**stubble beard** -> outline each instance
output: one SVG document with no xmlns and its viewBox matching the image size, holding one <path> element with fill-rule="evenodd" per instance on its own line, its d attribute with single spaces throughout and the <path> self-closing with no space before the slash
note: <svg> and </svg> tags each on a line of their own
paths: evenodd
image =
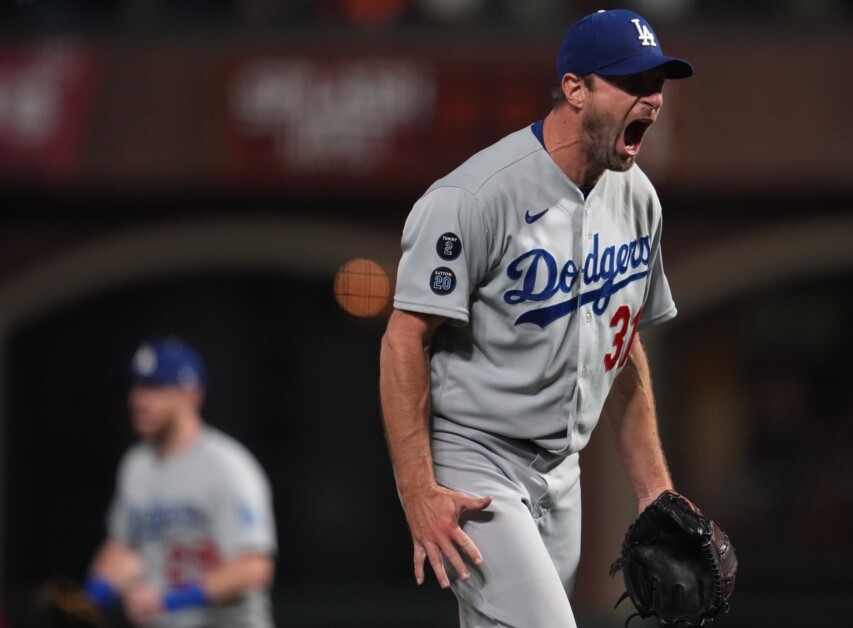
<svg viewBox="0 0 853 628">
<path fill-rule="evenodd" d="M 161 422 L 157 422 L 154 426 L 140 429 L 139 427 L 136 427 L 136 432 L 138 437 L 152 444 L 158 448 L 168 443 L 172 436 L 176 432 L 177 426 L 177 421 L 172 417 L 166 417 Z"/>
<path fill-rule="evenodd" d="M 610 118 L 591 103 L 582 121 L 582 127 L 586 134 L 586 140 L 584 144 L 584 151 L 589 162 L 595 169 L 622 172 L 626 171 L 634 165 L 635 158 L 631 155 L 627 160 L 617 155 L 615 146 L 622 131 L 622 122 Z"/>
</svg>

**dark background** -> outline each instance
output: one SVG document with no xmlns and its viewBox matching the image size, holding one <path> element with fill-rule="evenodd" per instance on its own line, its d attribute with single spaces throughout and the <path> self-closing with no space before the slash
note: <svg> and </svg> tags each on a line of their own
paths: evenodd
<svg viewBox="0 0 853 628">
<path fill-rule="evenodd" d="M 411 547 L 383 440 L 378 401 L 378 352 L 386 318 L 356 319 L 339 308 L 332 291 L 335 272 L 348 258 L 375 258 L 393 278 L 403 223 L 411 205 L 431 182 L 492 141 L 545 115 L 557 42 L 574 18 L 615 3 L 532 1 L 422 1 L 274 0 L 86 3 L 35 0 L 0 4 L 0 602 L 10 626 L 32 627 L 32 587 L 54 573 L 82 579 L 102 535 L 117 462 L 132 439 L 126 416 L 127 365 L 140 340 L 175 332 L 201 349 L 211 371 L 205 418 L 244 442 L 256 454 L 273 484 L 280 548 L 273 597 L 280 625 L 295 627 L 442 627 L 455 625 L 455 601 L 432 582 L 418 589 L 411 575 Z M 653 364 L 662 435 L 677 486 L 727 529 L 742 563 L 731 612 L 714 625 L 796 627 L 853 625 L 846 567 L 853 555 L 848 533 L 853 517 L 850 290 L 853 286 L 853 193 L 849 100 L 853 92 L 853 25 L 849 1 L 726 2 L 625 2 L 651 20 L 667 53 L 686 57 L 698 70 L 693 80 L 667 84 L 663 117 L 649 135 L 640 162 L 658 189 L 665 210 L 664 257 L 680 316 L 643 336 Z M 582 628 L 622 626 L 630 610 L 612 610 L 622 585 L 606 573 L 636 506 L 606 429 L 600 429 L 584 454 L 584 549 L 573 605 Z"/>
</svg>

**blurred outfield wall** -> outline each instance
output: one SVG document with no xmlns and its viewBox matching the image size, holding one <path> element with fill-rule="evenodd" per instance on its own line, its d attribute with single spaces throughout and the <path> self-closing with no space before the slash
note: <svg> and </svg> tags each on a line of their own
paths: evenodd
<svg viewBox="0 0 853 628">
<path fill-rule="evenodd" d="M 420 35 L 327 40 L 292 35 L 241 40 L 202 34 L 192 38 L 54 38 L 0 42 L 0 180 L 12 188 L 35 185 L 67 190 L 104 190 L 120 194 L 153 188 L 231 193 L 263 191 L 281 196 L 375 195 L 394 190 L 413 195 L 480 147 L 546 114 L 550 89 L 558 83 L 553 68 L 557 41 L 515 40 L 495 35 L 446 41 Z M 641 162 L 660 188 L 675 192 L 708 195 L 767 192 L 779 196 L 809 186 L 824 194 L 851 193 L 848 99 L 853 90 L 851 39 L 842 31 L 827 33 L 676 32 L 666 36 L 666 53 L 687 57 L 697 69 L 694 79 L 669 83 L 666 92 L 666 114 L 653 132 Z"/>
</svg>

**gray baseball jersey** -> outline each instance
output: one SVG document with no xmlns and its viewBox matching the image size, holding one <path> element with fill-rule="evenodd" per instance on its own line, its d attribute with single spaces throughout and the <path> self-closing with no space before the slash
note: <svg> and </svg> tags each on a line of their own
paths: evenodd
<svg viewBox="0 0 853 628">
<path fill-rule="evenodd" d="M 415 205 L 404 228 L 395 300 L 398 309 L 445 316 L 450 320 L 436 331 L 431 360 L 431 443 L 436 479 L 441 485 L 477 496 L 493 496 L 487 515 L 467 517 L 460 523 L 482 553 L 485 561 L 466 582 L 455 578 L 448 564 L 462 628 L 576 626 L 569 600 L 580 555 L 581 500 L 578 455 L 595 427 L 614 378 L 623 367 L 638 328 L 672 318 L 676 311 L 663 270 L 660 248 L 661 208 L 650 182 L 636 166 L 623 173 L 606 171 L 587 197 L 557 166 L 542 145 L 540 123 L 512 134 L 480 153 L 434 184 Z"/>
<path fill-rule="evenodd" d="M 436 333 L 431 368 L 432 412 L 455 424 L 493 434 L 531 440 L 547 450 L 566 454 L 579 451 L 587 442 L 614 379 L 624 364 L 637 328 L 670 319 L 676 312 L 660 258 L 661 210 L 655 190 L 637 166 L 625 172 L 606 171 L 586 199 L 576 185 L 559 169 L 530 128 L 524 128 L 479 153 L 450 174 L 435 183 L 415 205 L 404 228 L 395 299 L 397 309 L 442 315 L 452 320 Z"/>
<path fill-rule="evenodd" d="M 254 457 L 237 440 L 207 425 L 192 444 L 175 455 L 162 458 L 148 442 L 138 443 L 125 454 L 119 467 L 116 493 L 108 517 L 108 536 L 141 553 L 149 582 L 162 590 L 197 583 L 205 570 L 242 553 L 255 552 L 271 555 L 276 552 L 276 534 L 268 480 Z M 151 626 L 223 628 L 269 628 L 273 625 L 268 595 L 261 591 L 253 591 L 232 603 L 169 613 Z"/>
</svg>

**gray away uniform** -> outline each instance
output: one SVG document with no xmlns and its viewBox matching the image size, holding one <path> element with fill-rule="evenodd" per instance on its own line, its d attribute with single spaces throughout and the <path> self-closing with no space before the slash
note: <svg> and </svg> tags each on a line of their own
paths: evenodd
<svg viewBox="0 0 853 628">
<path fill-rule="evenodd" d="M 637 329 L 673 318 L 676 312 L 660 258 L 661 208 L 652 184 L 636 165 L 623 174 L 607 170 L 586 199 L 576 185 L 559 169 L 530 128 L 521 129 L 474 156 L 455 171 L 433 184 L 412 209 L 404 229 L 395 298 L 397 309 L 449 317 L 436 333 L 431 360 L 432 447 L 437 479 L 444 486 L 477 496 L 492 495 L 495 500 L 486 512 L 462 523 L 484 556 L 483 569 L 473 569 L 469 582 L 452 579 L 463 627 L 502 626 L 554 628 L 575 625 L 569 601 L 580 553 L 580 490 L 577 454 L 589 440 L 613 381 L 625 362 Z"/>
<path fill-rule="evenodd" d="M 163 459 L 148 442 L 138 443 L 126 453 L 119 467 L 117 490 L 108 518 L 108 536 L 138 552 L 143 559 L 147 579 L 160 590 L 197 583 L 204 570 L 242 554 L 255 552 L 273 556 L 276 550 L 276 534 L 268 480 L 254 457 L 235 439 L 207 425 L 192 444 L 176 454 Z M 150 626 L 190 628 L 269 628 L 273 626 L 269 597 L 266 592 L 256 590 L 229 604 L 183 610 L 165 615 Z"/>
</svg>

